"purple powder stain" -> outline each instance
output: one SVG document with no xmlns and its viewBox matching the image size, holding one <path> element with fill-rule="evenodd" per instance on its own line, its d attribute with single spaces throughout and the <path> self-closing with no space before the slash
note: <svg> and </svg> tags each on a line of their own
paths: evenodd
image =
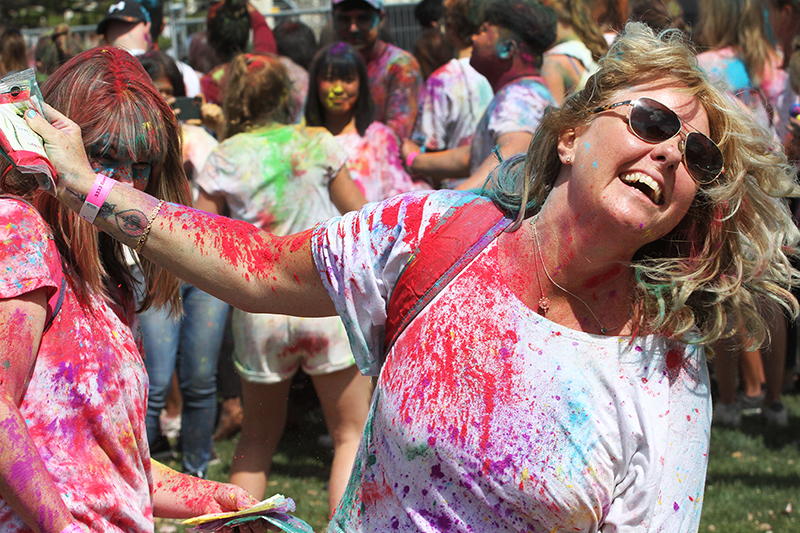
<svg viewBox="0 0 800 533">
<path fill-rule="evenodd" d="M 435 465 L 431 467 L 431 477 L 435 479 L 440 479 L 444 477 L 444 475 L 441 470 L 441 465 Z"/>
<path fill-rule="evenodd" d="M 678 511 L 680 508 L 677 502 L 674 502 L 674 503 L 673 507 L 675 511 Z"/>
</svg>

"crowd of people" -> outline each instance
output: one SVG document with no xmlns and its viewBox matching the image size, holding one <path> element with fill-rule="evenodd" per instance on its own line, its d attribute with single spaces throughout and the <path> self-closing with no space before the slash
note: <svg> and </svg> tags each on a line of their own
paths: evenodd
<svg viewBox="0 0 800 533">
<path fill-rule="evenodd" d="M 291 382 L 302 368 L 318 396 L 332 445 L 328 531 L 696 531 L 700 523 L 711 423 L 739 427 L 743 415 L 760 414 L 769 425 L 790 424 L 780 395 L 793 386 L 798 353 L 795 250 L 800 212 L 800 0 L 422 0 L 414 13 L 424 28 L 411 53 L 393 44 L 383 0 L 332 0 L 329 24 L 318 34 L 301 22 L 287 20 L 274 27 L 246 0 L 215 1 L 181 62 L 158 48 L 164 17 L 157 1 L 122 0 L 110 6 L 97 27 L 97 46 L 88 47 L 63 24 L 41 38 L 29 55 L 19 30 L 0 24 L 0 77 L 33 66 L 46 103 L 44 116 L 30 109 L 25 116 L 58 173 L 56 191 L 39 189 L 37 179 L 0 160 L 0 338 L 11 339 L 0 350 L 0 532 L 152 531 L 154 516 L 177 518 L 245 508 L 265 497 L 272 459 L 287 423 Z M 206 480 L 215 442 L 241 431 L 227 484 Z M 180 474 L 155 460 L 180 452 Z"/>
</svg>

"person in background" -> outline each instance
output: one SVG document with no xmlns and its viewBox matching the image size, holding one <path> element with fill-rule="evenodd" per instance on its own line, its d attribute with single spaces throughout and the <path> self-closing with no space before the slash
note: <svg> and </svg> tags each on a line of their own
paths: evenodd
<svg viewBox="0 0 800 533">
<path fill-rule="evenodd" d="M 333 0 L 333 29 L 338 39 L 351 45 L 360 53 L 366 65 L 369 78 L 369 85 L 375 111 L 374 119 L 387 125 L 393 130 L 400 140 L 410 136 L 415 121 L 418 108 L 422 79 L 418 62 L 411 54 L 379 38 L 379 26 L 385 16 L 383 0 Z"/>
<path fill-rule="evenodd" d="M 691 533 L 699 528 L 709 450 L 711 398 L 704 347 L 735 327 L 756 344 L 765 343 L 768 328 L 757 304 L 765 297 L 797 316 L 800 307 L 789 291 L 800 274 L 788 261 L 800 237 L 782 197 L 794 187 L 794 172 L 776 141 L 754 133 L 756 122 L 707 80 L 683 34 L 674 30 L 658 36 L 643 23 L 629 23 L 584 88 L 544 116 L 529 152 L 505 159 L 483 197 L 459 191 L 414 192 L 329 220 L 307 232 L 279 238 L 245 223 L 173 205 L 156 210 L 157 200 L 130 187 L 116 184 L 106 200 L 107 215 L 94 223 L 126 244 L 139 241 L 142 230 L 126 231 L 113 223 L 118 213 L 133 211 L 151 222 L 144 255 L 247 311 L 290 313 L 300 316 L 342 316 L 361 369 L 379 377 L 352 478 L 327 531 L 663 531 Z M 59 170 L 58 198 L 76 211 L 95 178 L 83 156 L 78 129 L 54 111 L 55 128 L 36 113 L 25 115 L 30 126 L 45 138 L 49 157 Z M 416 289 L 436 288 L 424 301 Z M 433 265 L 443 278 L 428 273 Z"/>
<path fill-rule="evenodd" d="M 597 70 L 598 66 L 596 62 L 608 50 L 608 46 L 596 22 L 592 19 L 587 0 L 544 0 L 544 4 L 553 8 L 558 16 L 557 36 L 554 45 L 545 52 L 542 68 L 542 78 L 559 106 L 568 95 L 582 88 L 589 76 Z"/>
<path fill-rule="evenodd" d="M 652 28 L 656 31 L 661 31 L 669 29 L 677 29 L 685 32 L 691 36 L 692 29 L 692 25 L 688 24 L 684 16 L 683 9 L 679 0 L 630 0 L 630 19 L 643 22 Z"/>
<path fill-rule="evenodd" d="M 225 104 L 226 128 L 225 138 L 211 155 L 197 179 L 200 195 L 195 207 L 211 213 L 221 213 L 229 208 L 231 218 L 247 222 L 280 235 L 309 230 L 317 223 L 337 214 L 359 208 L 366 201 L 351 179 L 345 166 L 347 155 L 325 129 L 287 124 L 289 89 L 286 68 L 275 56 L 242 54 L 232 62 Z M 234 358 L 242 383 L 244 415 L 241 434 L 231 467 L 231 482 L 243 487 L 256 497 L 264 496 L 273 455 L 286 423 L 288 392 L 294 375 L 301 367 L 312 378 L 335 447 L 329 489 L 329 504 L 332 511 L 343 494 L 366 418 L 371 390 L 368 379 L 358 372 L 339 318 L 307 319 L 279 315 L 255 314 L 233 309 Z"/>
<path fill-rule="evenodd" d="M 478 0 L 445 0 L 444 23 L 446 37 L 457 49 L 459 55 L 435 71 L 426 81 L 420 110 L 411 140 L 427 153 L 470 146 L 479 121 L 493 97 L 492 87 L 486 78 L 472 67 L 470 61 L 472 50 L 472 37 L 477 31 L 480 24 L 480 9 Z M 450 182 L 446 181 L 439 186 L 448 187 Z M 412 147 L 411 154 L 418 149 Z"/>
<path fill-rule="evenodd" d="M 157 29 L 156 35 L 160 34 L 162 27 L 161 19 L 154 25 L 147 9 L 141 4 L 135 0 L 122 0 L 110 5 L 104 17 L 97 26 L 96 33 L 102 37 L 103 42 L 109 45 L 125 49 L 135 56 L 156 48 L 152 33 Z M 189 96 L 197 96 L 200 92 L 200 79 L 197 73 L 188 64 L 177 62 Z"/>
<path fill-rule="evenodd" d="M 442 0 L 422 0 L 414 7 L 414 16 L 417 22 L 422 27 L 422 32 L 416 40 L 413 47 L 413 55 L 418 60 L 423 80 L 427 80 L 433 72 L 455 57 L 456 51 L 452 43 L 445 37 L 445 29 L 441 25 L 444 9 Z"/>
<path fill-rule="evenodd" d="M 179 317 L 173 317 L 164 309 L 150 309 L 140 314 L 146 358 L 145 363 L 150 381 L 146 421 L 148 440 L 152 450 L 164 451 L 169 449 L 169 443 L 162 431 L 160 412 L 166 407 L 175 372 L 182 402 L 179 422 L 183 472 L 205 478 L 211 455 L 217 402 L 216 373 L 229 305 L 187 283 L 181 283 L 180 292 L 184 313 Z M 217 144 L 216 140 L 200 127 L 181 123 L 183 165 L 189 181 L 193 202 L 198 194 L 194 179 Z M 186 96 L 180 73 L 171 58 L 163 52 L 150 52 L 138 57 L 160 94 L 169 102 L 176 97 Z"/>
<path fill-rule="evenodd" d="M 592 11 L 592 18 L 599 26 L 608 44 L 611 45 L 623 28 L 630 14 L 629 0 L 593 0 L 590 4 Z"/>
<path fill-rule="evenodd" d="M 66 24 L 59 24 L 52 32 L 39 38 L 36 45 L 34 53 L 38 82 L 42 83 L 66 61 L 83 51 L 83 46 L 79 37 L 70 31 L 70 27 Z"/>
<path fill-rule="evenodd" d="M 7 170 L 8 163 L 0 163 L 4 194 L 0 202 L 0 260 L 4 274 L 0 290 L 0 349 L 4 363 L 0 368 L 0 529 L 3 533 L 118 531 L 145 533 L 154 531 L 153 517 L 185 518 L 213 512 L 234 511 L 257 503 L 245 491 L 233 485 L 201 480 L 177 472 L 151 459 L 144 429 L 148 378 L 145 369 L 134 294 L 135 277 L 123 257 L 123 245 L 91 226 L 94 210 L 84 209 L 82 217 L 66 209 L 51 195 L 38 190 L 34 177 Z M 99 192 L 125 182 L 162 200 L 183 204 L 189 200 L 180 155 L 180 129 L 172 112 L 134 57 L 116 47 L 101 47 L 84 52 L 67 61 L 42 87 L 43 97 L 79 123 Z M 178 280 L 146 259 L 139 258 L 145 281 L 140 310 L 165 305 L 179 313 Z M 123 214 L 124 224 L 135 222 Z"/>
<path fill-rule="evenodd" d="M 780 68 L 781 59 L 768 34 L 767 14 L 761 0 L 702 0 L 699 24 L 695 36 L 700 45 L 711 48 L 697 55 L 699 64 L 713 81 L 721 84 L 732 99 L 751 113 L 761 127 L 756 131 L 771 138 L 776 136 L 776 120 L 775 105 L 783 87 L 785 72 Z M 742 411 L 760 413 L 770 425 L 787 426 L 788 414 L 781 400 L 786 352 L 786 325 L 780 309 L 763 301 L 762 306 L 771 326 L 770 344 L 763 347 L 748 346 L 738 338 L 722 339 L 716 347 L 715 368 L 719 394 L 714 406 L 714 423 L 735 427 L 740 424 Z M 741 382 L 746 385 L 737 396 L 737 381 L 740 360 L 746 360 L 741 369 L 752 374 Z M 762 375 L 765 387 L 762 394 Z"/>
<path fill-rule="evenodd" d="M 225 119 L 221 107 L 224 101 L 228 74 L 232 58 L 246 50 L 251 27 L 253 32 L 253 54 L 277 54 L 277 45 L 263 15 L 251 4 L 245 0 L 225 0 L 214 5 L 209 11 L 208 18 L 209 43 L 215 50 L 217 56 L 225 61 L 203 77 L 201 81 L 206 102 L 203 109 L 204 124 L 221 138 Z M 291 83 L 290 113 L 291 123 L 299 123 L 302 118 L 305 101 L 308 89 L 308 75 L 305 69 L 287 57 L 280 56 L 281 61 L 287 69 Z"/>
<path fill-rule="evenodd" d="M 760 125 L 774 132 L 775 124 L 775 103 L 782 88 L 785 74 L 781 67 L 781 58 L 773 43 L 768 31 L 768 24 L 764 4 L 761 0 L 702 0 L 699 24 L 695 36 L 696 41 L 706 50 L 698 55 L 699 64 L 713 80 L 723 84 L 728 92 L 736 98 L 753 113 Z"/>
<path fill-rule="evenodd" d="M 23 37 L 20 31 L 16 27 L 2 23 L 0 23 L 0 77 L 29 68 L 27 53 L 27 48 Z"/>
<path fill-rule="evenodd" d="M 310 70 L 310 84 L 312 88 L 306 107 L 306 125 L 311 126 L 322 126 L 335 136 L 348 155 L 347 168 L 351 177 L 369 202 L 379 201 L 401 193 L 431 188 L 424 181 L 415 182 L 405 170 L 399 155 L 399 143 L 393 132 L 384 124 L 372 120 L 373 112 L 366 69 L 357 51 L 346 43 L 335 43 L 326 47 L 316 55 Z"/>
<path fill-rule="evenodd" d="M 230 63 L 232 59 L 246 50 L 252 28 L 253 53 L 262 54 L 276 54 L 277 50 L 274 36 L 265 19 L 257 9 L 246 0 L 224 0 L 212 5 L 207 14 L 207 42 L 213 49 L 220 63 L 201 78 L 201 86 L 206 102 L 222 106 L 225 98 L 225 91 Z"/>
<path fill-rule="evenodd" d="M 488 80 L 495 94 L 477 125 L 471 145 L 433 153 L 419 153 L 419 148 L 409 141 L 403 142 L 402 153 L 410 172 L 430 177 L 436 183 L 443 179 L 453 179 L 458 188 L 474 188 L 482 186 L 490 172 L 498 163 L 498 154 L 501 160 L 526 150 L 546 107 L 555 103 L 540 74 L 543 53 L 555 41 L 557 24 L 554 10 L 544 6 L 537 0 L 488 0 L 482 7 L 481 24 L 473 37 L 470 64 Z"/>
<path fill-rule="evenodd" d="M 281 56 L 288 57 L 295 63 L 305 69 L 308 70 L 318 47 L 315 35 L 312 29 L 307 25 L 298 21 L 291 21 L 285 20 L 276 26 L 273 31 L 277 46 L 277 53 Z"/>
</svg>

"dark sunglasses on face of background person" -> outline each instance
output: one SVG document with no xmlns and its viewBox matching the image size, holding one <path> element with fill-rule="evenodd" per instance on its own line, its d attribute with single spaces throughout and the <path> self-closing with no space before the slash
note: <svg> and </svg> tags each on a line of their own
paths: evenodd
<svg viewBox="0 0 800 533">
<path fill-rule="evenodd" d="M 597 107 L 592 113 L 599 113 L 623 106 L 632 106 L 628 120 L 629 127 L 632 133 L 647 143 L 656 144 L 669 140 L 682 132 L 684 125 L 693 130 L 684 134 L 685 138 L 679 145 L 685 166 L 693 179 L 701 185 L 711 183 L 720 175 L 724 173 L 724 158 L 719 148 L 710 138 L 696 130 L 683 120 L 672 110 L 656 100 L 646 97 L 641 97 L 635 100 L 629 100 Z"/>
</svg>

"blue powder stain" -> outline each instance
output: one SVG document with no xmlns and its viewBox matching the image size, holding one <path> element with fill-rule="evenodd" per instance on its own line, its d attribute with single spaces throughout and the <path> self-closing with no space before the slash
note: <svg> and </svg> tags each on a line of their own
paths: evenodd
<svg viewBox="0 0 800 533">
<path fill-rule="evenodd" d="M 599 169 L 599 166 L 597 162 L 598 161 L 594 161 L 592 164 L 593 168 L 597 169 L 598 167 Z"/>
<path fill-rule="evenodd" d="M 585 142 L 585 151 L 587 154 L 590 148 L 590 144 L 589 142 Z"/>
</svg>

